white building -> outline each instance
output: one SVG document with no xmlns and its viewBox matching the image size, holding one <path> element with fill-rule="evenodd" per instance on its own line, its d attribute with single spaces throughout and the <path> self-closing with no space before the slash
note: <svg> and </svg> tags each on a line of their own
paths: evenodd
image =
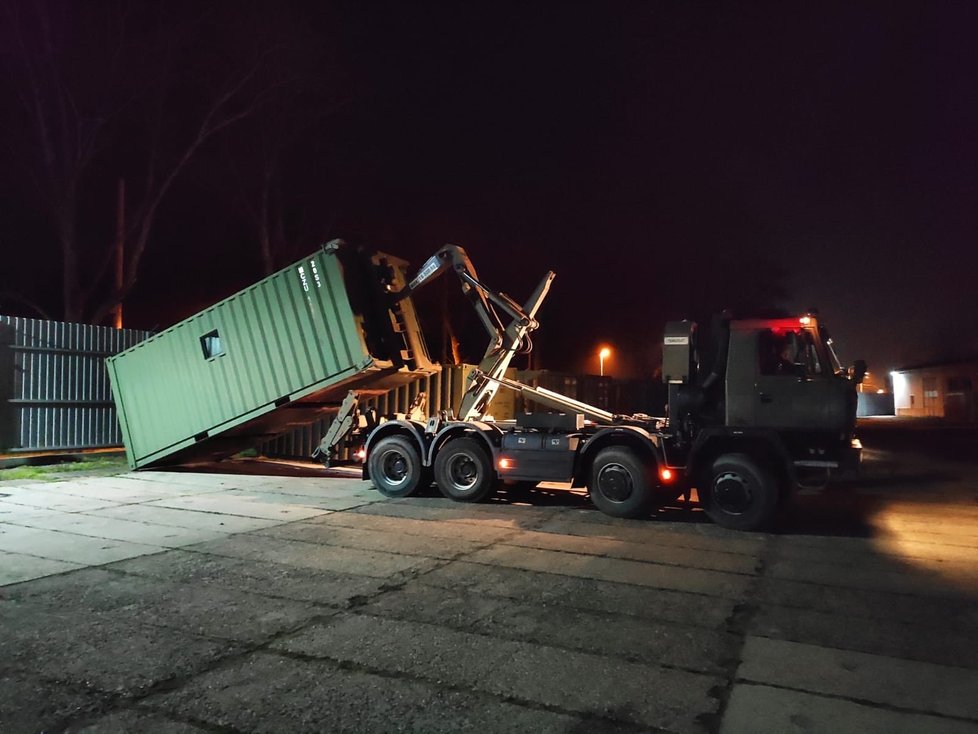
<svg viewBox="0 0 978 734">
<path fill-rule="evenodd" d="M 927 364 L 905 368 L 891 372 L 895 412 L 897 416 L 940 417 L 957 422 L 973 422 L 977 420 L 974 388 L 978 383 L 978 359 L 963 361 Z"/>
</svg>

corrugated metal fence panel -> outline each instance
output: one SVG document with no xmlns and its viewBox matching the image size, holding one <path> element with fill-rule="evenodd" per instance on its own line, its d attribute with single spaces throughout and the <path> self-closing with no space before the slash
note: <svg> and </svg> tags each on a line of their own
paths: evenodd
<svg viewBox="0 0 978 734">
<path fill-rule="evenodd" d="M 360 406 L 361 412 L 372 408 L 383 416 L 405 413 L 420 391 L 425 392 L 427 397 L 426 410 L 429 415 L 445 410 L 457 411 L 467 383 L 467 377 L 473 366 L 468 365 L 444 365 L 439 372 L 426 376 L 377 396 L 364 399 Z M 308 459 L 317 447 L 335 417 L 331 415 L 309 425 L 292 431 L 262 445 L 259 452 L 268 457 Z M 348 448 L 340 448 L 338 459 L 347 460 L 351 458 Z M 500 394 L 497 399 L 507 399 Z"/>
<path fill-rule="evenodd" d="M 133 346 L 149 336 L 151 332 L 16 317 L 0 316 L 0 450 L 18 451 L 61 450 L 119 446 L 122 442 L 105 366 L 105 358 Z"/>
</svg>

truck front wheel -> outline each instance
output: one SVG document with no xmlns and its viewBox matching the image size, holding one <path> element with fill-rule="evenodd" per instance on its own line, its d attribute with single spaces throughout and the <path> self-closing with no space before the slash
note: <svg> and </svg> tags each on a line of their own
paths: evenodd
<svg viewBox="0 0 978 734">
<path fill-rule="evenodd" d="M 466 438 L 455 438 L 450 440 L 441 448 L 436 457 L 434 467 L 435 482 L 444 496 L 457 501 L 478 502 L 491 493 L 495 487 L 497 479 L 488 453 L 476 439 Z"/>
<path fill-rule="evenodd" d="M 645 517 L 650 511 L 655 499 L 654 488 L 650 479 L 653 473 L 635 453 L 627 448 L 612 446 L 599 451 L 592 464 L 588 489 L 593 504 L 604 513 L 615 517 L 628 518 Z"/>
<path fill-rule="evenodd" d="M 416 491 L 424 473 L 418 450 L 412 442 L 403 436 L 394 435 L 382 439 L 371 449 L 368 464 L 369 475 L 375 486 L 383 495 L 393 498 L 408 497 Z"/>
<path fill-rule="evenodd" d="M 745 531 L 760 530 L 765 528 L 771 523 L 778 505 L 779 495 L 778 485 L 771 473 L 764 466 L 745 454 L 733 453 L 722 455 L 716 459 L 702 484 L 702 490 L 698 487 L 701 505 L 708 516 L 717 524 L 726 528 Z"/>
</svg>

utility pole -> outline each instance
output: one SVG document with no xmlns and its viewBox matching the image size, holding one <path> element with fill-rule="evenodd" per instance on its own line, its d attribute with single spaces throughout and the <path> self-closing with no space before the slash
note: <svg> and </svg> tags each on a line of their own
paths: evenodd
<svg viewBox="0 0 978 734">
<path fill-rule="evenodd" d="M 116 227 L 115 240 L 115 287 L 118 299 L 116 304 L 115 313 L 114 327 L 121 330 L 123 326 L 123 309 L 121 297 L 124 279 L 124 253 L 125 231 L 125 181 L 121 176 L 118 182 Z"/>
</svg>

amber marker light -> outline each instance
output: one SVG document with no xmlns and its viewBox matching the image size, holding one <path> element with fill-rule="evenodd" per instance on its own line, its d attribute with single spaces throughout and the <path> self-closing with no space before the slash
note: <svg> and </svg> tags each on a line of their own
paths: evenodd
<svg viewBox="0 0 978 734">
<path fill-rule="evenodd" d="M 662 468 L 659 472 L 660 479 L 664 482 L 670 482 L 673 478 L 673 473 L 671 469 L 667 468 Z"/>
<path fill-rule="evenodd" d="M 366 450 L 362 448 L 356 452 L 355 455 L 358 460 L 362 461 L 365 459 L 366 455 Z"/>
<path fill-rule="evenodd" d="M 506 458 L 500 458 L 499 463 L 498 461 L 498 466 L 500 470 L 504 470 L 512 468 L 512 463 L 510 459 Z"/>
</svg>

